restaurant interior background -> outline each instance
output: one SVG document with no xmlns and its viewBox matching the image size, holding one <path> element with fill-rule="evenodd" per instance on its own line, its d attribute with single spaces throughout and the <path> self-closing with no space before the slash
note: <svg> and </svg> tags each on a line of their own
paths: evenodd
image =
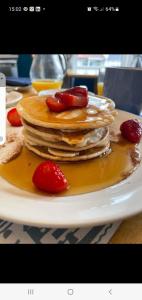
<svg viewBox="0 0 142 300">
<path fill-rule="evenodd" d="M 10 55 L 0 55 L 0 72 L 3 72 L 7 78 L 7 91 L 11 91 L 10 86 L 14 86 L 15 91 L 18 84 L 28 86 L 39 92 L 50 89 L 67 88 L 74 86 L 87 86 L 88 90 L 93 93 L 106 96 L 114 99 L 118 108 L 137 114 L 141 115 L 142 106 L 141 105 L 141 81 L 142 55 L 140 54 L 87 54 L 51 54 L 53 55 L 45 54 L 40 54 L 36 55 L 26 54 L 14 55 L 8 54 Z M 16 77 L 18 81 L 16 85 Z"/>
<path fill-rule="evenodd" d="M 67 65 L 67 69 L 76 71 L 80 74 L 92 74 L 96 74 L 99 69 L 99 68 L 112 67 L 141 67 L 142 65 L 142 58 L 140 54 L 129 55 L 123 54 L 124 55 L 118 54 L 79 54 L 75 55 L 75 54 L 71 55 L 67 54 L 67 55 L 63 54 L 66 58 Z M 5 73 L 6 76 L 13 76 L 28 77 L 29 75 L 30 69 L 33 59 L 36 55 L 24 54 L 20 54 L 15 55 L 11 54 L 0 54 L 0 71 Z"/>
</svg>

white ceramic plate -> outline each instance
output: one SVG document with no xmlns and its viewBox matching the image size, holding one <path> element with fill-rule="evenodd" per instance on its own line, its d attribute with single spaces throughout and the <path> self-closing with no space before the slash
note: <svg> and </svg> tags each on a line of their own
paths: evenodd
<svg viewBox="0 0 142 300">
<path fill-rule="evenodd" d="M 97 225 L 119 220 L 135 214 L 142 211 L 142 187 L 141 183 L 142 173 L 142 166 L 141 164 L 134 173 L 125 180 L 118 184 L 100 191 L 75 196 L 57 197 L 42 196 L 23 191 L 7 183 L 4 179 L 0 178 L 0 218 L 19 223 L 38 226 L 61 227 L 76 227 Z"/>
<path fill-rule="evenodd" d="M 116 221 L 136 214 L 142 211 L 142 162 L 134 173 L 126 179 L 117 184 L 102 190 L 95 192 L 72 196 L 61 197 L 33 194 L 17 188 L 10 184 L 2 178 L 0 176 L 0 218 L 14 222 L 30 225 L 48 227 L 52 228 L 53 227 L 63 228 L 70 227 L 78 227 L 98 225 Z M 135 116 L 129 113 L 127 119 Z M 121 120 L 119 120 L 120 124 Z"/>
<path fill-rule="evenodd" d="M 12 92 L 7 93 L 6 98 L 6 106 L 7 108 L 15 106 L 23 97 L 24 96 L 20 93 L 15 91 L 10 91 Z"/>
<path fill-rule="evenodd" d="M 39 92 L 39 96 L 52 95 L 53 93 L 53 95 L 57 92 L 66 90 L 64 89 L 50 89 L 48 90 L 44 90 Z M 94 93 L 90 92 L 89 91 L 89 95 L 93 95 L 94 97 Z"/>
<path fill-rule="evenodd" d="M 41 91 L 38 93 L 39 95 L 40 96 L 53 95 L 57 92 L 62 91 L 64 91 L 64 89 L 48 89 L 50 90 L 45 90 Z"/>
</svg>

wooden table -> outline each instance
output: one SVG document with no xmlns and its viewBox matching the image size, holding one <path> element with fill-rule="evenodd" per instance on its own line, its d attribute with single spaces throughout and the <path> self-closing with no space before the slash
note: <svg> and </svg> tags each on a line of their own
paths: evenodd
<svg viewBox="0 0 142 300">
<path fill-rule="evenodd" d="M 120 226 L 112 238 L 109 243 L 112 244 L 134 244 L 142 243 L 142 213 L 139 214 L 133 217 L 127 219 L 123 221 L 122 222 Z M 37 94 L 35 90 L 32 88 L 30 88 L 29 91 L 23 93 L 23 97 L 27 97 L 29 96 L 36 95 Z"/>
<path fill-rule="evenodd" d="M 142 243 L 142 213 L 139 214 L 133 217 L 127 219 L 122 222 L 122 223 L 110 241 L 110 244 L 137 244 Z"/>
</svg>

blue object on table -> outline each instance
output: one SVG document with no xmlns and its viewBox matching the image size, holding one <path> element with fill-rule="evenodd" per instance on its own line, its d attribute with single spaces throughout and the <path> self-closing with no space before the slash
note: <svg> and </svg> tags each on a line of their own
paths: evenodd
<svg viewBox="0 0 142 300">
<path fill-rule="evenodd" d="M 32 55 L 30 54 L 20 54 L 18 57 L 17 61 L 17 65 L 18 75 L 20 77 L 28 77 L 29 79 L 30 75 L 30 70 L 32 62 Z"/>
<path fill-rule="evenodd" d="M 31 80 L 28 78 L 21 78 L 7 77 L 6 80 L 6 85 L 11 86 L 20 86 L 22 87 L 31 85 Z"/>
<path fill-rule="evenodd" d="M 138 68 L 106 68 L 106 70 L 104 82 L 104 96 L 105 96 L 112 99 L 116 104 L 116 108 L 124 110 L 137 115 L 141 115 L 142 117 L 142 69 Z"/>
</svg>

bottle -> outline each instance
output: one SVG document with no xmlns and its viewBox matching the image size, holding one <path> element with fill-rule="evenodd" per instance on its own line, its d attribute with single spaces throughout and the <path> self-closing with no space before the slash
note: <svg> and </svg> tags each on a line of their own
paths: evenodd
<svg viewBox="0 0 142 300">
<path fill-rule="evenodd" d="M 33 60 L 30 72 L 30 76 L 32 83 L 33 86 L 38 92 L 42 90 L 55 89 L 59 89 L 62 87 L 63 81 L 66 71 L 66 60 L 64 55 L 46 55 L 42 54 L 44 55 L 35 55 L 33 56 Z"/>
</svg>

